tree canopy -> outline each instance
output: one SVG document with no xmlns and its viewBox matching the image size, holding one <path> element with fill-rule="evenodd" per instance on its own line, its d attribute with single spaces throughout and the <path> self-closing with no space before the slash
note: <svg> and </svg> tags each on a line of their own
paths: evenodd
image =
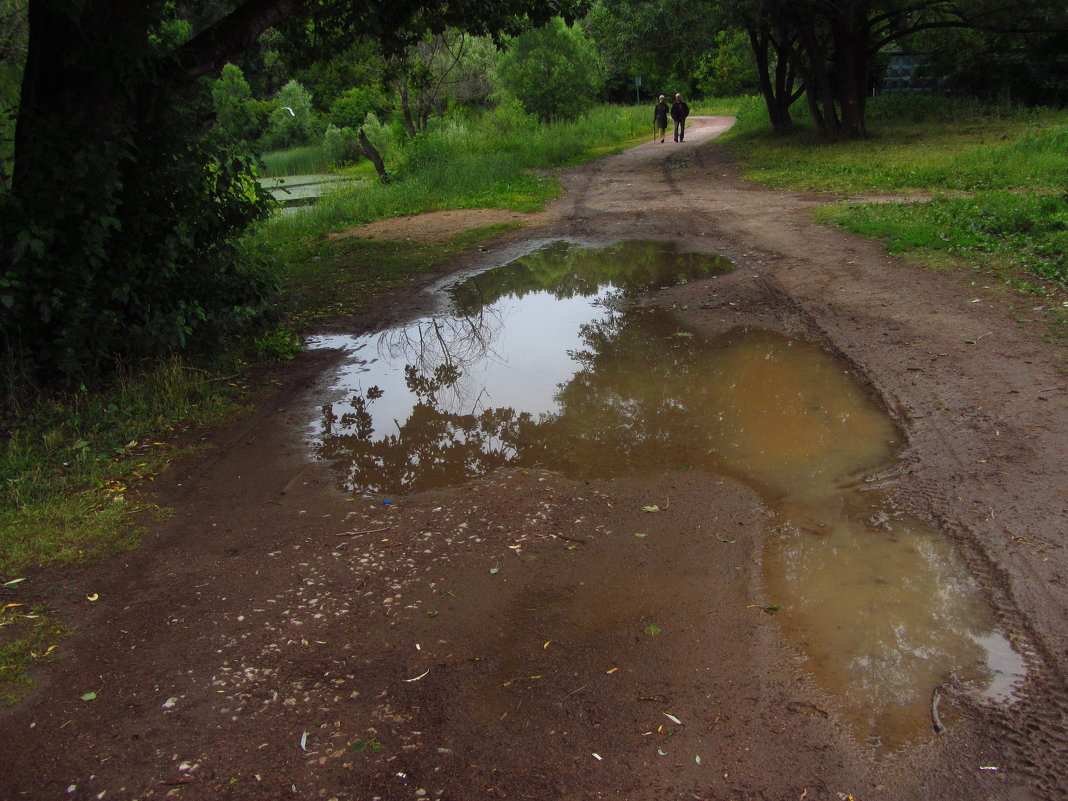
<svg viewBox="0 0 1068 801">
<path fill-rule="evenodd" d="M 816 128 L 830 139 L 866 136 L 865 102 L 873 86 L 873 65 L 878 54 L 888 46 L 929 31 L 963 29 L 1031 33 L 1063 30 L 1068 22 L 1068 11 L 1063 3 L 1052 0 L 824 0 L 739 0 L 717 5 L 727 11 L 726 20 L 747 29 L 762 76 L 762 88 L 773 127 L 782 131 L 790 126 L 789 105 L 803 92 Z"/>
<path fill-rule="evenodd" d="M 526 111 L 546 121 L 575 118 L 598 97 L 605 81 L 605 68 L 597 54 L 578 28 L 569 28 L 558 20 L 541 28 L 525 33 L 516 39 L 502 57 L 497 69 L 501 82 L 523 105 Z"/>
<path fill-rule="evenodd" d="M 235 243 L 247 227 L 266 216 L 270 203 L 251 176 L 250 158 L 222 139 L 203 136 L 211 123 L 212 98 L 202 77 L 215 74 L 271 27 L 282 33 L 282 47 L 294 64 L 348 47 L 354 38 L 373 37 L 393 49 L 450 27 L 497 37 L 518 32 L 562 14 L 572 19 L 581 6 L 571 0 L 369 0 L 357 1 L 246 0 L 233 4 L 212 1 L 28 0 L 25 15 L 29 31 L 14 143 L 14 164 L 9 191 L 0 196 L 0 248 L 4 266 L 0 278 L 0 333 L 8 360 L 39 376 L 74 376 L 107 368 L 114 360 L 156 354 L 198 342 L 213 343 L 260 314 L 271 287 L 266 272 Z"/>
</svg>

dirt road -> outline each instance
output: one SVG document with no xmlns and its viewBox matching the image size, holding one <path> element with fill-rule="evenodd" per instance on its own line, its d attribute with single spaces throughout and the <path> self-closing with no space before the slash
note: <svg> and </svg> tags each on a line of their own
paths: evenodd
<svg viewBox="0 0 1068 801">
<path fill-rule="evenodd" d="M 1048 799 L 1068 797 L 1068 590 L 1066 441 L 1068 411 L 1063 352 L 1044 343 L 1025 303 L 969 275 L 933 273 L 886 257 L 877 245 L 810 223 L 807 210 L 835 198 L 766 190 L 745 182 L 711 139 L 731 123 L 726 117 L 693 120 L 685 144 L 650 143 L 564 174 L 565 195 L 515 233 L 457 261 L 455 270 L 502 263 L 540 243 L 563 238 L 594 244 L 626 239 L 671 239 L 684 249 L 729 255 L 738 267 L 729 275 L 663 290 L 647 302 L 676 309 L 690 327 L 710 333 L 752 325 L 806 338 L 839 355 L 899 423 L 907 442 L 893 475 L 881 477 L 896 506 L 950 537 L 1014 648 L 1026 657 L 1027 678 L 1010 705 L 959 695 L 944 698 L 945 732 L 927 731 L 896 751 L 877 751 L 856 736 L 766 604 L 761 564 L 769 514 L 765 501 L 741 482 L 686 471 L 647 478 L 578 482 L 537 469 L 500 472 L 466 486 L 382 501 L 344 495 L 326 468 L 308 460 L 304 428 L 332 353 L 305 353 L 254 415 L 207 437 L 215 449 L 158 482 L 158 501 L 176 513 L 149 533 L 141 549 L 92 567 L 32 576 L 21 593 L 44 593 L 74 630 L 60 661 L 39 671 L 37 694 L 0 715 L 0 797 L 7 799 L 605 799 Z M 497 217 L 472 212 L 425 216 L 362 229 L 359 235 L 430 238 Z M 393 322 L 430 302 L 415 289 L 382 301 L 374 319 L 352 321 L 353 331 Z M 641 506 L 670 496 L 670 509 L 642 517 Z"/>
</svg>

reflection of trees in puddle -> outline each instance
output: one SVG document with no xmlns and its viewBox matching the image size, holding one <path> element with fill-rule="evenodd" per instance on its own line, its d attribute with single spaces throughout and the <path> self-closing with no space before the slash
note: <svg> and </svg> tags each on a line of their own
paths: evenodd
<svg viewBox="0 0 1068 801">
<path fill-rule="evenodd" d="M 375 421 L 374 404 L 385 393 L 378 385 L 354 394 L 349 402 L 351 410 L 338 414 L 330 403 L 323 407 L 318 455 L 343 469 L 349 489 L 372 493 L 397 493 L 459 483 L 510 463 L 515 458 L 514 433 L 529 417 L 508 409 L 486 409 L 476 414 L 481 396 L 465 379 L 478 366 L 495 357 L 492 344 L 503 322 L 493 310 L 481 310 L 477 316 L 432 318 L 404 328 L 389 330 L 378 339 L 379 358 L 404 365 L 404 384 L 412 399 L 410 415 L 403 422 L 392 420 L 395 431 L 380 433 L 382 421 Z"/>
<path fill-rule="evenodd" d="M 457 313 L 470 315 L 504 297 L 520 299 L 531 293 L 545 292 L 558 299 L 594 296 L 607 287 L 614 287 L 619 293 L 631 297 L 658 288 L 727 272 L 731 269 L 730 259 L 716 255 L 679 252 L 676 244 L 671 242 L 629 240 L 603 248 L 582 248 L 567 242 L 555 242 L 513 262 L 472 277 L 452 288 L 450 293 Z"/>
<path fill-rule="evenodd" d="M 396 493 L 461 482 L 506 465 L 538 464 L 576 474 L 618 474 L 654 457 L 647 444 L 667 436 L 654 431 L 664 417 L 642 420 L 649 404 L 636 398 L 627 403 L 615 403 L 612 389 L 593 389 L 601 359 L 593 355 L 602 348 L 617 353 L 642 343 L 641 332 L 629 334 L 623 316 L 614 314 L 582 328 L 585 349 L 568 355 L 582 367 L 577 376 L 558 390 L 559 411 L 536 416 L 521 409 L 487 407 L 485 386 L 480 383 L 484 365 L 500 358 L 493 348 L 505 323 L 498 302 L 505 297 L 517 302 L 536 292 L 560 299 L 601 294 L 595 305 L 616 305 L 624 297 L 659 286 L 726 271 L 731 264 L 724 257 L 679 253 L 674 243 L 629 241 L 603 249 L 580 248 L 565 242 L 556 242 L 515 262 L 471 278 L 452 288 L 454 315 L 437 317 L 383 334 L 376 345 L 380 359 L 404 366 L 404 384 L 412 400 L 405 421 L 393 420 L 390 432 L 382 432 L 383 421 L 375 418 L 375 402 L 383 391 L 377 386 L 355 393 L 343 413 L 324 406 L 318 455 L 341 467 L 351 490 Z M 625 371 L 608 370 L 609 381 L 625 375 Z M 574 454 L 566 438 L 580 446 Z M 624 359 L 640 359 L 639 354 L 624 354 Z"/>
<path fill-rule="evenodd" d="M 618 475 L 637 468 L 654 469 L 669 460 L 663 450 L 686 415 L 686 404 L 671 395 L 679 388 L 659 381 L 650 371 L 665 377 L 673 362 L 680 374 L 691 372 L 694 356 L 687 341 L 667 342 L 666 351 L 660 333 L 648 330 L 649 315 L 637 316 L 609 312 L 603 320 L 582 327 L 583 350 L 569 354 L 581 369 L 557 391 L 558 411 L 537 416 L 510 408 L 479 408 L 482 391 L 466 380 L 485 359 L 492 358 L 492 327 L 500 322 L 495 316 L 434 319 L 414 328 L 390 333 L 380 344 L 379 353 L 404 362 L 404 384 L 413 401 L 408 419 L 393 422 L 395 430 L 383 433 L 373 413 L 378 387 L 353 394 L 347 411 L 337 414 L 331 406 L 324 407 L 319 455 L 343 468 L 352 490 L 397 493 L 462 482 L 508 465 L 541 465 L 573 475 Z M 631 366 L 614 362 L 622 357 L 647 372 L 637 380 L 631 378 Z"/>
<path fill-rule="evenodd" d="M 412 326 L 390 330 L 379 338 L 379 352 L 394 363 L 405 365 L 406 382 L 410 391 L 418 398 L 432 398 L 436 406 L 458 411 L 467 408 L 473 411 L 478 407 L 483 387 L 476 390 L 466 378 L 487 362 L 500 360 L 493 346 L 504 325 L 500 313 L 491 308 L 483 308 L 469 316 L 448 316 L 434 317 Z M 451 402 L 445 403 L 446 393 L 451 396 Z"/>
<path fill-rule="evenodd" d="M 375 388 L 353 395 L 350 410 L 338 415 L 324 408 L 320 454 L 343 469 L 353 490 L 396 493 L 461 482 L 504 466 L 539 466 L 559 470 L 572 477 L 609 477 L 687 467 L 736 475 L 772 493 L 782 494 L 791 480 L 810 481 L 811 463 L 820 463 L 820 480 L 839 481 L 886 458 L 886 427 L 878 450 L 840 454 L 841 445 L 864 437 L 860 428 L 882 418 L 860 391 L 851 398 L 862 407 L 840 410 L 836 405 L 848 380 L 837 364 L 818 349 L 769 332 L 736 331 L 710 341 L 678 329 L 676 318 L 660 310 L 602 309 L 599 317 L 579 327 L 580 346 L 566 353 L 576 371 L 556 388 L 554 410 L 535 414 L 516 408 L 484 408 L 479 367 L 494 357 L 493 342 L 506 321 L 490 309 L 477 316 L 433 319 L 381 339 L 378 353 L 404 363 L 404 383 L 413 403 L 405 421 L 393 420 L 388 433 L 374 416 Z M 772 445 L 784 417 L 798 416 L 794 429 L 813 428 L 816 432 L 793 435 L 804 444 L 784 470 Z M 775 375 L 790 397 L 778 397 L 763 383 L 767 372 Z"/>
</svg>

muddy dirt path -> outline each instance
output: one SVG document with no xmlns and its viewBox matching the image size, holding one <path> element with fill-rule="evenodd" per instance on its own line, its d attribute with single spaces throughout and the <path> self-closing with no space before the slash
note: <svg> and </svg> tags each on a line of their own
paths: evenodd
<svg viewBox="0 0 1068 801">
<path fill-rule="evenodd" d="M 1012 705 L 947 695 L 945 733 L 926 732 L 891 753 L 875 752 L 851 731 L 831 694 L 805 670 L 805 654 L 782 633 L 783 617 L 763 612 L 762 548 L 771 514 L 764 500 L 741 482 L 689 471 L 636 479 L 576 482 L 545 470 L 505 470 L 465 486 L 387 500 L 353 497 L 339 491 L 330 472 L 307 458 L 306 427 L 337 354 L 307 352 L 253 415 L 207 437 L 214 450 L 158 481 L 158 500 L 176 514 L 151 530 L 142 549 L 90 568 L 32 576 L 16 600 L 44 596 L 75 629 L 60 661 L 38 672 L 39 692 L 0 716 L 0 797 L 15 799 L 457 799 L 1042 799 L 1068 796 L 1067 674 L 1068 664 L 1068 512 L 1064 433 L 1068 425 L 1063 359 L 1001 294 L 969 276 L 936 274 L 887 258 L 878 246 L 810 223 L 807 209 L 834 198 L 769 191 L 744 182 L 711 139 L 731 123 L 725 118 L 695 119 L 684 144 L 650 143 L 565 174 L 566 194 L 518 231 L 451 265 L 458 271 L 499 264 L 555 238 L 597 244 L 635 238 L 676 240 L 684 249 L 729 255 L 738 265 L 734 273 L 661 291 L 645 302 L 676 309 L 688 326 L 711 335 L 746 325 L 806 338 L 839 355 L 897 420 L 907 441 L 898 464 L 879 480 L 897 506 L 951 537 L 1013 646 L 1027 657 L 1027 679 Z M 430 238 L 497 217 L 450 212 L 366 227 L 356 235 Z M 352 330 L 367 331 L 430 306 L 429 296 L 413 290 L 384 301 Z M 664 512 L 644 516 L 641 507 L 666 499 Z"/>
</svg>

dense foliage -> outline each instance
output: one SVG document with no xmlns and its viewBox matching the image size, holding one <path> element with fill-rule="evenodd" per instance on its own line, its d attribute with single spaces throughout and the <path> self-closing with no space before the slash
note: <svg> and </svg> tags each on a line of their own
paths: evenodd
<svg viewBox="0 0 1068 801">
<path fill-rule="evenodd" d="M 210 100 L 199 84 L 174 85 L 169 92 L 151 93 L 156 82 L 166 87 L 167 59 L 178 43 L 167 40 L 158 9 L 119 10 L 89 20 L 67 4 L 42 8 L 30 5 L 30 47 L 22 93 L 12 189 L 0 196 L 0 226 L 5 267 L 0 280 L 0 331 L 9 360 L 40 376 L 77 375 L 109 368 L 115 360 L 159 353 L 225 336 L 258 312 L 271 284 L 265 272 L 239 249 L 236 239 L 251 223 L 266 216 L 269 204 L 250 176 L 249 160 L 223 142 L 203 138 L 202 115 Z M 66 45 L 66 59 L 40 52 L 43 43 Z M 88 38 L 96 47 L 78 46 Z"/>
<path fill-rule="evenodd" d="M 570 9 L 568 0 L 452 0 L 429 6 L 409 0 L 303 3 L 292 0 L 247 0 L 241 3 L 98 0 L 27 0 L 28 40 L 14 143 L 14 167 L 9 189 L 0 198 L 0 335 L 9 378 L 22 369 L 27 377 L 68 379 L 107 370 L 117 361 L 154 355 L 228 335 L 259 315 L 271 290 L 266 271 L 238 245 L 240 235 L 268 213 L 269 201 L 252 177 L 251 158 L 230 139 L 210 136 L 213 98 L 201 81 L 274 26 L 283 32 L 290 55 L 311 52 L 318 58 L 351 46 L 353 35 L 374 35 L 395 49 L 455 24 L 481 34 L 516 33 Z M 294 86 L 289 110 L 272 109 L 269 131 L 279 142 L 294 138 L 303 100 Z M 231 107 L 241 112 L 241 88 L 231 74 Z"/>
<path fill-rule="evenodd" d="M 578 28 L 569 28 L 559 19 L 544 27 L 525 33 L 513 41 L 498 65 L 498 72 L 502 86 L 518 99 L 527 111 L 546 121 L 573 119 L 595 102 L 605 83 L 605 68 L 597 54 Z"/>
</svg>

